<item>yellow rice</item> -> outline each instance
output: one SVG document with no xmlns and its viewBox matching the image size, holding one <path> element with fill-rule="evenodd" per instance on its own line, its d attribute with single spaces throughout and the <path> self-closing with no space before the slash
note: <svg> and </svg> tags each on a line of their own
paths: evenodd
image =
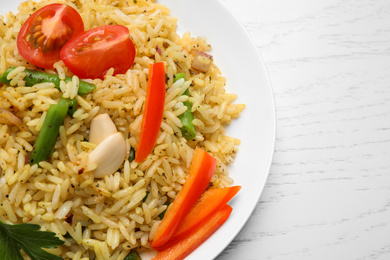
<svg viewBox="0 0 390 260">
<path fill-rule="evenodd" d="M 23 80 L 25 68 L 38 69 L 21 57 L 16 46 L 16 38 L 21 26 L 31 13 L 53 1 L 34 2 L 30 0 L 21 4 L 16 15 L 10 12 L 0 18 L 0 74 L 12 66 L 18 67 L 8 75 L 12 84 L 0 86 L 0 108 L 11 111 L 24 122 L 26 128 L 22 130 L 15 126 L 0 124 L 0 220 L 8 224 L 25 223 L 35 223 L 41 225 L 41 229 L 55 232 L 60 239 L 66 241 L 63 246 L 48 251 L 68 259 L 123 259 L 133 247 L 140 251 L 150 248 L 149 242 L 153 237 L 160 221 L 159 215 L 176 197 L 187 177 L 195 147 L 200 147 L 217 158 L 217 166 L 211 182 L 214 187 L 232 186 L 233 181 L 228 175 L 228 164 L 232 162 L 238 149 L 239 140 L 225 135 L 224 126 L 230 124 L 231 120 L 238 117 L 245 105 L 232 103 L 237 96 L 225 92 L 225 79 L 214 62 L 206 73 L 194 73 L 191 69 L 192 49 L 208 52 L 212 49 L 203 37 L 192 37 L 189 33 L 179 36 L 176 32 L 177 19 L 171 16 L 167 7 L 147 0 L 127 1 L 98 0 L 58 1 L 72 6 L 81 14 L 86 30 L 100 25 L 111 24 L 121 24 L 128 27 L 137 51 L 134 66 L 124 74 L 112 76 L 113 70 L 109 71 L 104 79 L 87 80 L 96 86 L 96 90 L 82 97 L 77 95 L 79 79 L 75 76 L 70 83 L 61 82 L 61 91 L 55 89 L 53 83 L 41 83 L 27 88 Z M 147 85 L 148 64 L 162 61 L 166 64 L 167 88 L 164 117 L 155 148 L 152 153 L 141 163 L 125 161 L 117 172 L 96 180 L 93 174 L 96 164 L 88 164 L 88 154 L 96 145 L 88 142 L 90 122 L 97 114 L 108 113 L 126 141 L 128 154 L 131 147 L 136 147 L 139 136 Z M 73 118 L 67 117 L 64 122 L 52 156 L 48 160 L 37 165 L 26 164 L 49 107 L 61 100 L 61 96 L 78 99 L 78 108 Z M 181 123 L 178 116 L 186 110 L 182 103 L 189 100 L 192 106 L 196 136 L 192 142 L 184 139 L 180 131 Z M 54 69 L 45 72 L 57 74 L 62 78 L 73 75 L 60 60 L 54 65 Z M 173 74 L 183 71 L 187 76 L 188 82 L 173 83 Z M 189 98 L 181 94 L 188 88 L 191 94 Z M 160 55 L 156 49 L 157 44 L 163 50 Z M 64 220 L 71 215 L 71 224 Z M 78 174 L 82 168 L 84 173 Z"/>
</svg>

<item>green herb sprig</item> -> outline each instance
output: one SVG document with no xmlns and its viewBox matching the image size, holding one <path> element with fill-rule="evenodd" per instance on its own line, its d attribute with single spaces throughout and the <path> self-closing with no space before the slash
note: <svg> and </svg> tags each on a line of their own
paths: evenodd
<svg viewBox="0 0 390 260">
<path fill-rule="evenodd" d="M 54 235 L 56 233 L 45 231 L 39 231 L 40 225 L 25 223 L 23 224 L 9 225 L 0 221 L 0 259 L 5 260 L 24 260 L 20 251 L 21 248 L 32 260 L 60 260 L 64 258 L 51 254 L 43 250 L 42 248 L 54 248 L 65 243 Z"/>
</svg>

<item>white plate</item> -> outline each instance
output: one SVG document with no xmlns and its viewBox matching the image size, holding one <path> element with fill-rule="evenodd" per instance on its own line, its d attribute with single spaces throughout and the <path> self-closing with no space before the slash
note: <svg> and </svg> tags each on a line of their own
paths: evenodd
<svg viewBox="0 0 390 260">
<path fill-rule="evenodd" d="M 217 65 L 227 79 L 227 89 L 239 95 L 235 103 L 246 103 L 246 108 L 239 118 L 233 121 L 227 129 L 228 136 L 238 137 L 241 141 L 236 159 L 229 169 L 230 175 L 234 180 L 236 185 L 241 185 L 242 189 L 229 204 L 233 207 L 233 212 L 225 224 L 204 243 L 189 256 L 186 260 L 214 259 L 226 248 L 242 228 L 252 213 L 260 197 L 267 179 L 273 155 L 275 138 L 276 124 L 273 95 L 271 86 L 265 66 L 259 53 L 251 38 L 242 25 L 226 7 L 219 0 L 159 0 L 172 10 L 172 15 L 178 18 L 178 27 L 179 35 L 188 30 L 194 36 L 205 36 L 213 48 L 212 54 Z"/>
<path fill-rule="evenodd" d="M 213 48 L 212 54 L 216 63 L 227 78 L 227 90 L 239 94 L 236 103 L 245 103 L 246 107 L 239 119 L 233 121 L 227 129 L 228 135 L 242 139 L 236 159 L 230 168 L 230 175 L 235 181 L 235 185 L 241 185 L 242 189 L 229 204 L 233 207 L 233 212 L 225 224 L 211 237 L 190 255 L 186 259 L 190 260 L 207 259 L 214 259 L 228 246 L 244 225 L 252 213 L 259 199 L 266 182 L 272 160 L 274 148 L 276 123 L 273 97 L 271 85 L 269 81 L 265 66 L 251 38 L 244 28 L 225 6 L 219 0 L 157 0 L 166 5 L 172 10 L 172 15 L 178 18 L 178 29 L 179 35 L 189 30 L 192 36 L 205 36 Z M 16 11 L 21 0 L 14 1 L 0 0 L 2 10 L 9 10 Z"/>
</svg>

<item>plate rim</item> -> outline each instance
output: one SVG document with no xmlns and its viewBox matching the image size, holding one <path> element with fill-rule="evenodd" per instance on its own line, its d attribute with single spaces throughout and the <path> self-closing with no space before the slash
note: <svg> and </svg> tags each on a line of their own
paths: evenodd
<svg viewBox="0 0 390 260">
<path fill-rule="evenodd" d="M 249 213 L 242 218 L 239 224 L 235 226 L 233 231 L 229 233 L 229 238 L 220 243 L 217 248 L 209 251 L 211 259 L 214 259 L 223 253 L 242 230 L 247 223 L 260 200 L 261 196 L 264 192 L 267 181 L 269 177 L 275 153 L 275 149 L 277 132 L 277 117 L 274 91 L 270 76 L 266 65 L 258 47 L 256 45 L 253 36 L 249 32 L 242 21 L 238 17 L 232 8 L 227 5 L 228 4 L 221 0 L 216 0 L 212 1 L 208 0 L 198 0 L 200 1 L 208 1 L 216 3 L 222 6 L 240 28 L 241 31 L 244 32 L 256 54 L 256 58 L 259 62 L 263 69 L 265 76 L 264 80 L 267 82 L 267 86 L 260 86 L 266 88 L 269 95 L 270 95 L 269 103 L 269 108 L 271 108 L 271 112 L 269 116 L 272 121 L 268 122 L 272 127 L 272 136 L 268 137 L 272 140 L 268 147 L 269 151 L 267 151 L 267 159 L 265 162 L 267 170 L 261 173 L 265 175 L 262 179 L 261 187 L 255 195 L 256 197 L 247 208 Z M 0 3 L 4 4 L 6 8 L 3 9 L 0 13 L 3 15 L 11 11 L 14 13 L 18 12 L 17 7 L 20 3 L 26 1 L 24 0 L 8 1 L 0 0 Z M 157 3 L 166 2 L 164 3 L 171 2 L 168 0 L 156 0 Z M 16 5 L 16 8 L 10 9 L 9 7 Z M 164 4 L 170 9 L 171 9 L 169 4 Z M 180 19 L 178 19 L 178 24 L 180 24 Z M 188 257 L 191 258 L 196 256 L 191 257 L 192 253 Z M 228 78 L 230 76 L 223 74 Z"/>
<path fill-rule="evenodd" d="M 275 97 L 271 80 L 266 64 L 258 48 L 255 43 L 254 39 L 252 35 L 246 28 L 243 22 L 238 17 L 234 11 L 222 0 L 213 0 L 219 2 L 233 18 L 238 24 L 251 42 L 251 44 L 256 51 L 257 58 L 259 59 L 261 64 L 264 68 L 264 72 L 266 76 L 265 80 L 267 81 L 267 88 L 271 97 L 270 102 L 271 100 L 272 114 L 271 112 L 272 124 L 272 141 L 270 149 L 270 153 L 267 165 L 266 175 L 263 182 L 257 198 L 254 202 L 250 209 L 250 214 L 248 214 L 240 224 L 238 229 L 221 250 L 211 258 L 214 259 L 221 255 L 228 247 L 238 235 L 247 224 L 256 207 L 260 200 L 265 188 L 268 178 L 269 178 L 273 160 L 275 153 L 276 138 L 277 130 L 277 119 Z"/>
</svg>

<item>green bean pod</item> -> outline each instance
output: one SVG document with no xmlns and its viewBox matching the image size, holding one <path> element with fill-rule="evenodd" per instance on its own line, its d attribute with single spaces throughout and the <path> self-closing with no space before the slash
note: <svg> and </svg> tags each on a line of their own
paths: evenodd
<svg viewBox="0 0 390 260">
<path fill-rule="evenodd" d="M 61 80 L 58 75 L 55 75 L 33 70 L 26 69 L 22 72 L 26 73 L 26 76 L 22 79 L 26 82 L 26 86 L 33 86 L 36 84 L 44 82 L 50 82 L 54 83 L 55 87 L 60 90 L 60 82 Z M 78 94 L 82 96 L 93 91 L 96 87 L 94 85 L 81 80 L 80 79 L 79 84 Z M 13 70 L 16 68 L 11 66 L 8 70 L 3 73 L 0 77 L 0 82 L 6 84 L 10 84 L 11 80 L 12 79 L 7 79 L 8 74 Z M 72 81 L 72 77 L 65 77 L 65 82 L 68 83 L 66 82 Z"/>
<path fill-rule="evenodd" d="M 37 164 L 40 162 L 47 160 L 51 155 L 53 151 L 56 141 L 59 135 L 59 129 L 63 122 L 68 112 L 69 104 L 68 100 L 62 99 L 59 103 L 54 105 L 50 105 L 48 110 L 43 124 L 36 140 L 30 159 L 30 165 Z"/>
<path fill-rule="evenodd" d="M 76 112 L 77 108 L 77 99 L 65 99 L 69 104 L 68 115 L 72 118 L 73 118 L 73 114 Z"/>
<path fill-rule="evenodd" d="M 180 119 L 183 126 L 182 126 L 181 130 L 183 137 L 187 139 L 188 140 L 192 140 L 194 139 L 196 134 L 194 126 L 192 122 L 194 118 L 192 111 L 192 106 L 190 102 L 186 101 L 182 103 L 187 107 L 187 110 L 182 114 L 177 117 Z M 184 73 L 178 73 L 174 75 L 174 77 L 173 81 L 175 82 L 180 79 L 182 78 L 186 81 L 186 77 Z M 182 94 L 185 95 L 190 96 L 189 90 L 188 89 Z"/>
<path fill-rule="evenodd" d="M 184 81 L 186 81 L 186 77 L 185 73 L 178 73 L 174 75 L 173 81 L 174 83 L 178 80 L 180 79 L 184 79 Z"/>
</svg>

